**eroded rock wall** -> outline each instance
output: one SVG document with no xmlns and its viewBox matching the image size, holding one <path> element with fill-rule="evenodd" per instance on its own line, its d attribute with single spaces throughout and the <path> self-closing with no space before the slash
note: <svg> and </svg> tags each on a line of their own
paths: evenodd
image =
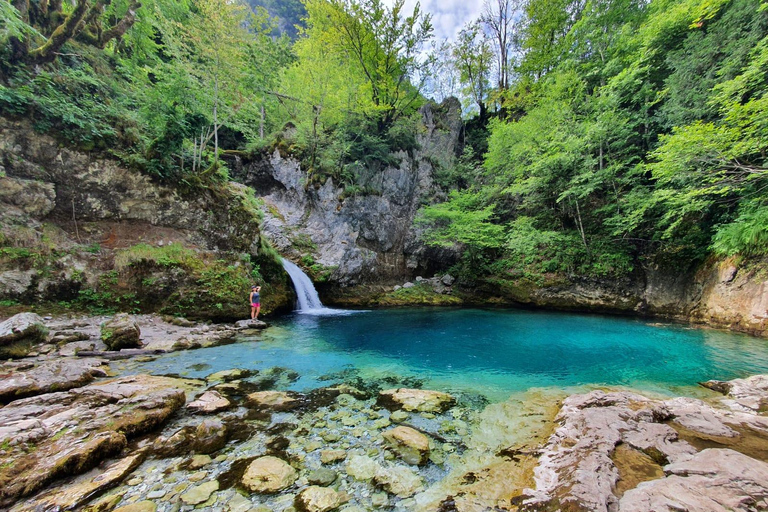
<svg viewBox="0 0 768 512">
<path fill-rule="evenodd" d="M 0 292 L 0 300 L 26 303 L 86 300 L 100 308 L 154 310 L 181 301 L 189 302 L 187 310 L 166 312 L 220 318 L 244 317 L 247 311 L 245 298 L 235 304 L 229 304 L 227 288 L 242 285 L 242 296 L 246 298 L 251 279 L 250 259 L 261 255 L 260 216 L 246 187 L 237 183 L 222 184 L 217 188 L 182 193 L 175 187 L 159 183 L 104 156 L 69 150 L 49 136 L 36 133 L 29 122 L 0 118 Z M 119 252 L 141 244 L 160 250 L 176 243 L 188 252 L 177 255 L 181 261 L 162 261 L 137 254 L 120 268 L 115 259 Z M 199 296 L 199 288 L 207 278 L 210 300 Z"/>
<path fill-rule="evenodd" d="M 396 154 L 401 164 L 387 167 L 369 179 L 367 186 L 378 192 L 345 196 L 344 188 L 330 178 L 321 185 L 307 187 L 306 174 L 296 159 L 282 157 L 277 150 L 243 169 L 243 182 L 253 187 L 266 204 L 266 218 L 263 225 L 263 233 L 281 253 L 289 254 L 297 260 L 306 254 L 325 268 L 334 270 L 329 280 L 342 287 L 374 283 L 397 283 L 420 272 L 428 273 L 432 265 L 451 260 L 455 255 L 427 248 L 419 240 L 413 220 L 419 207 L 440 192 L 434 184 L 433 174 L 436 166 L 450 166 L 458 145 L 461 128 L 460 105 L 455 99 L 449 99 L 439 106 L 429 105 L 422 108 L 423 129 L 418 135 L 419 147 L 412 156 L 403 152 Z"/>
</svg>

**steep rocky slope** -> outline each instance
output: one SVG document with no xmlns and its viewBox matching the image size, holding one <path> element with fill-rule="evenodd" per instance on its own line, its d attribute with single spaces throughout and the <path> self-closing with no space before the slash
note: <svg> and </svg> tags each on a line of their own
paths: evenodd
<svg viewBox="0 0 768 512">
<path fill-rule="evenodd" d="M 178 189 L 154 182 L 144 174 L 124 168 L 111 159 L 61 148 L 53 138 L 35 133 L 28 122 L 3 119 L 0 125 L 0 299 L 7 305 L 15 303 L 71 303 L 95 309 L 150 310 L 208 318 L 244 317 L 249 284 L 275 262 L 265 256 L 259 228 L 260 212 L 251 192 L 241 184 L 223 184 L 182 194 Z M 287 285 L 283 276 L 273 280 L 268 310 L 287 304 Z"/>
</svg>

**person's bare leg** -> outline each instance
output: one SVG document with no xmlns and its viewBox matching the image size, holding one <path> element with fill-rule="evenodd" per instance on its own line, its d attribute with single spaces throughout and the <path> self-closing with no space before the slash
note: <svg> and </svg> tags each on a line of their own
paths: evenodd
<svg viewBox="0 0 768 512">
<path fill-rule="evenodd" d="M 258 316 L 260 312 L 260 305 L 255 308 L 255 315 L 254 319 L 258 319 Z"/>
<path fill-rule="evenodd" d="M 255 318 L 257 314 L 257 309 L 256 307 L 252 307 L 251 310 L 251 319 L 255 319 Z"/>
</svg>

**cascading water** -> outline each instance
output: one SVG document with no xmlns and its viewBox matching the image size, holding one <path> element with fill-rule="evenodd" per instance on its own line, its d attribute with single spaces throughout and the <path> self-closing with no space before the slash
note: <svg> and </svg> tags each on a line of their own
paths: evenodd
<svg viewBox="0 0 768 512">
<path fill-rule="evenodd" d="M 292 280 L 298 299 L 298 305 L 297 309 L 299 312 L 306 313 L 316 312 L 329 309 L 323 305 L 313 284 L 309 277 L 296 265 L 292 262 L 286 259 L 282 259 L 282 265 Z"/>
</svg>

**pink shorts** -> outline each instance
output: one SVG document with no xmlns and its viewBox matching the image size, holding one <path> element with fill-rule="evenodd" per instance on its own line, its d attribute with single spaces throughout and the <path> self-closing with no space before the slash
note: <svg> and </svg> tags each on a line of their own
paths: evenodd
<svg viewBox="0 0 768 512">
<path fill-rule="evenodd" d="M 251 303 L 251 306 L 254 307 L 260 307 L 260 303 Z"/>
</svg>

